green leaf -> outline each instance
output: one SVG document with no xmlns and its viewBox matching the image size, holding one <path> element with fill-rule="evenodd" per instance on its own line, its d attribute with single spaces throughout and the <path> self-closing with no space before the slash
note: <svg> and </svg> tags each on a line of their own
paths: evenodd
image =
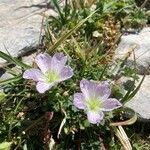
<svg viewBox="0 0 150 150">
<path fill-rule="evenodd" d="M 2 104 L 5 100 L 6 94 L 2 92 L 0 92 L 0 104 Z"/>
<path fill-rule="evenodd" d="M 10 142 L 4 142 L 0 144 L 0 150 L 10 150 L 10 147 L 12 143 Z"/>
<path fill-rule="evenodd" d="M 109 11 L 110 11 L 111 8 L 112 10 L 112 5 L 114 9 L 114 4 L 117 2 L 113 1 L 112 2 L 106 3 L 104 3 L 103 12 L 106 13 Z"/>
<path fill-rule="evenodd" d="M 107 63 L 104 67 L 104 69 L 103 69 L 101 74 L 99 80 L 102 80 L 103 76 L 104 75 L 106 70 L 107 70 L 108 66 Z"/>
<path fill-rule="evenodd" d="M 122 103 L 126 103 L 132 99 L 136 94 L 140 88 L 144 80 L 146 75 L 144 75 L 141 81 L 134 91 L 132 93 L 131 91 L 133 90 L 133 86 L 135 85 L 131 86 L 131 87 L 121 101 Z"/>
<path fill-rule="evenodd" d="M 85 61 L 85 53 L 81 48 L 76 39 L 72 36 L 72 39 L 75 45 L 76 46 L 75 51 L 79 57 Z"/>
<path fill-rule="evenodd" d="M 146 76 L 147 75 L 144 75 L 141 81 L 134 91 L 129 95 L 129 99 L 133 98 L 139 90 Z"/>
<path fill-rule="evenodd" d="M 32 68 L 30 66 L 22 62 L 16 58 L 12 57 L 11 56 L 7 54 L 2 52 L 1 50 L 0 52 L 0 57 L 5 60 L 9 62 L 10 63 L 15 64 L 25 69 Z"/>
<path fill-rule="evenodd" d="M 122 98 L 121 103 L 125 103 L 129 101 L 129 99 L 130 101 L 129 96 L 133 89 L 134 83 L 128 90 L 124 97 Z M 135 81 L 134 82 L 135 84 Z"/>
</svg>

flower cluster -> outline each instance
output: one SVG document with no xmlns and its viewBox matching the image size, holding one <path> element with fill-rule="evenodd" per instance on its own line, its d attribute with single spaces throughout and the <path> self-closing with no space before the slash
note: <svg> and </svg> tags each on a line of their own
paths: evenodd
<svg viewBox="0 0 150 150">
<path fill-rule="evenodd" d="M 74 94 L 73 103 L 78 109 L 83 109 L 87 115 L 88 121 L 93 124 L 95 124 L 100 123 L 104 116 L 103 110 L 104 111 L 111 111 L 122 106 L 120 102 L 117 99 L 113 98 L 109 98 L 111 91 L 108 82 L 104 82 L 98 83 L 94 81 L 89 81 L 85 79 L 84 79 L 80 81 L 80 88 L 82 93 L 76 93 Z M 73 75 L 73 69 L 69 66 L 66 65 L 67 60 L 67 56 L 66 55 L 65 57 L 63 53 L 57 53 L 52 57 L 46 53 L 42 54 L 39 54 L 35 59 L 35 61 L 39 69 L 32 68 L 25 71 L 23 75 L 23 78 L 27 79 L 31 79 L 37 82 L 36 87 L 36 88 L 39 93 L 43 93 L 50 89 L 50 88 L 58 83 L 66 80 L 72 77 Z"/>
</svg>

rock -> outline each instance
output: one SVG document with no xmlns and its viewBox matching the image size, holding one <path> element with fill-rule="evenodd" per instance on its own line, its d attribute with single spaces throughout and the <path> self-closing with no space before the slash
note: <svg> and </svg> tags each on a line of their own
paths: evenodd
<svg viewBox="0 0 150 150">
<path fill-rule="evenodd" d="M 150 75 L 148 75 L 144 78 L 146 79 L 144 80 L 142 85 L 141 86 L 141 87 L 137 93 L 132 99 L 133 100 L 131 100 L 125 104 L 127 107 L 131 108 L 136 112 L 139 114 L 140 120 L 148 120 L 146 121 L 150 120 L 150 91 L 149 93 L 150 89 Z M 140 79 L 142 79 L 142 76 L 140 76 Z"/>
<path fill-rule="evenodd" d="M 0 81 L 3 81 L 14 77 L 14 76 L 6 72 L 3 72 L 3 74 L 0 74 Z M 2 71 L 1 70 L 1 72 L 2 72 Z"/>
<path fill-rule="evenodd" d="M 48 5 L 47 0 L 27 0 L 23 1 L 19 0 L 0 0 L 0 36 L 0 51 L 7 53 L 7 50 L 13 56 L 18 57 L 16 56 L 21 56 L 34 49 L 36 49 L 39 43 L 39 39 L 41 31 L 42 21 L 43 18 L 42 13 L 44 13 L 48 8 L 48 13 L 53 16 L 57 14 L 52 8 Z M 4 63 L 5 61 L 0 58 L 0 63 Z M 46 15 L 48 15 L 47 12 Z"/>
<path fill-rule="evenodd" d="M 0 69 L 0 81 L 3 81 L 14 77 L 12 74 L 4 69 Z M 11 65 L 13 66 L 9 67 L 11 71 L 12 72 L 14 72 L 12 73 L 18 75 L 22 73 L 22 69 L 20 67 L 16 66 Z"/>
<path fill-rule="evenodd" d="M 31 54 L 30 54 L 27 56 L 22 57 L 22 62 L 28 65 L 32 66 L 34 62 L 35 56 L 36 58 L 37 53 L 33 53 Z"/>
<path fill-rule="evenodd" d="M 115 58 L 120 59 L 122 59 L 129 51 L 131 49 L 134 47 L 136 48 L 134 50 L 136 63 L 137 65 L 138 73 L 140 74 L 144 74 L 146 72 L 148 75 L 150 72 L 150 39 L 149 41 L 150 33 L 150 27 L 146 27 L 138 34 L 133 34 L 123 35 L 116 51 Z M 128 59 L 127 63 L 132 66 L 134 65 L 134 57 L 133 52 Z"/>
</svg>

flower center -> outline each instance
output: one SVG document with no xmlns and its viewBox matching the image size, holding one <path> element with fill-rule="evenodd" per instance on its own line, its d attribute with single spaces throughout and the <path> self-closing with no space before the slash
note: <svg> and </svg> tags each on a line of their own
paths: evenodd
<svg viewBox="0 0 150 150">
<path fill-rule="evenodd" d="M 92 99 L 94 100 L 89 100 L 87 104 L 87 107 L 89 110 L 96 111 L 101 108 L 101 102 L 98 100 Z"/>
<path fill-rule="evenodd" d="M 56 72 L 52 71 L 48 71 L 46 74 L 46 80 L 50 83 L 58 80 L 59 78 L 59 76 Z"/>
</svg>

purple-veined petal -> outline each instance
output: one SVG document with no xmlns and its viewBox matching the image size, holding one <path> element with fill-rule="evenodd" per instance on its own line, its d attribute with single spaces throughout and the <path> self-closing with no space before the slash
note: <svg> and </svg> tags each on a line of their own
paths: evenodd
<svg viewBox="0 0 150 150">
<path fill-rule="evenodd" d="M 53 57 L 52 56 L 51 67 L 52 70 L 57 72 L 60 73 L 62 69 L 65 65 L 67 61 L 67 57 L 66 55 L 65 57 L 63 53 L 55 53 Z"/>
<path fill-rule="evenodd" d="M 85 99 L 82 93 L 75 93 L 74 96 L 73 102 L 74 106 L 75 106 L 80 109 L 85 109 L 86 105 L 85 107 Z"/>
<path fill-rule="evenodd" d="M 65 65 L 67 61 L 67 56 L 63 56 L 65 55 L 62 53 L 55 53 L 53 57 L 53 59 L 55 59 L 60 62 L 61 62 L 61 64 Z"/>
<path fill-rule="evenodd" d="M 61 71 L 59 77 L 60 75 L 60 77 L 59 81 L 63 81 L 68 79 L 72 77 L 73 75 L 73 70 L 70 66 L 66 66 L 64 67 L 63 67 Z"/>
<path fill-rule="evenodd" d="M 35 81 L 42 81 L 44 77 L 44 75 L 42 73 L 39 69 L 30 69 L 26 70 L 23 74 L 23 78 L 27 79 L 31 79 Z"/>
<path fill-rule="evenodd" d="M 44 73 L 50 70 L 51 68 L 51 61 L 52 59 L 50 55 L 46 53 L 42 54 L 40 54 L 36 56 L 35 61 L 36 63 L 43 73 Z"/>
<path fill-rule="evenodd" d="M 102 110 L 105 111 L 113 111 L 111 110 L 116 109 L 122 106 L 122 105 L 117 99 L 113 98 L 110 98 L 108 99 L 104 101 L 103 100 L 102 106 Z"/>
<path fill-rule="evenodd" d="M 89 85 L 90 83 L 91 82 L 85 79 L 84 79 L 80 81 L 80 88 L 86 99 L 89 99 L 91 94 L 90 86 Z"/>
<path fill-rule="evenodd" d="M 108 99 L 109 95 L 110 97 L 111 91 L 110 87 L 107 81 L 104 81 L 98 84 L 98 86 L 97 91 L 101 91 L 99 93 L 99 97 L 101 100 L 105 100 Z"/>
<path fill-rule="evenodd" d="M 101 122 L 104 116 L 104 113 L 102 111 L 98 112 L 92 111 L 88 111 L 87 113 L 88 121 L 93 124 L 96 124 Z"/>
<path fill-rule="evenodd" d="M 95 99 L 99 98 L 100 100 L 104 100 L 108 98 L 110 96 L 111 92 L 111 91 L 107 82 L 98 83 L 94 81 L 90 81 L 83 79 L 82 81 L 81 79 L 80 86 L 81 90 L 85 96 L 87 100 L 88 99 Z"/>
<path fill-rule="evenodd" d="M 36 88 L 39 93 L 43 93 L 50 89 L 54 84 L 52 84 L 54 83 L 50 84 L 43 82 L 38 82 L 36 86 Z"/>
</svg>

